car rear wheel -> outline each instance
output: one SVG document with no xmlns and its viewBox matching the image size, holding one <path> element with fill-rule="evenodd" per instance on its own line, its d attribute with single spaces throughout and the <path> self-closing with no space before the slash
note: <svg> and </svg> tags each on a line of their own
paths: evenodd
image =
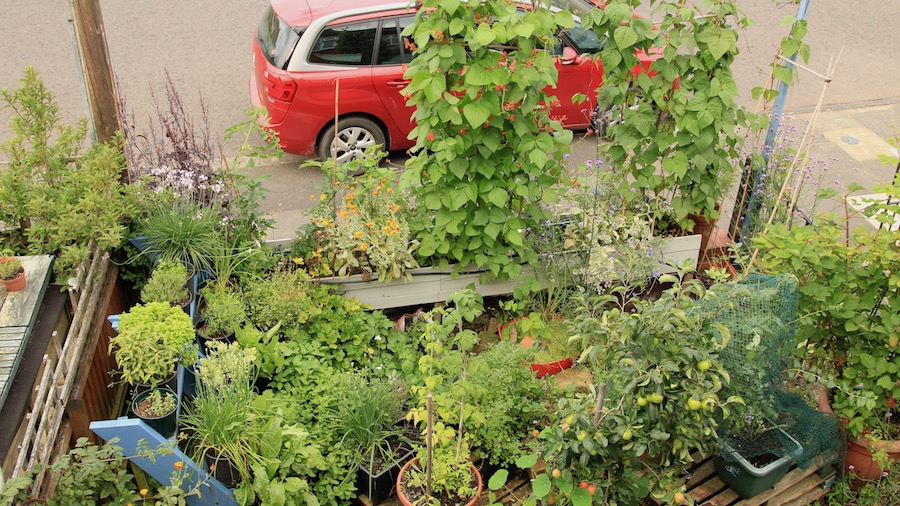
<svg viewBox="0 0 900 506">
<path fill-rule="evenodd" d="M 385 133 L 376 123 L 366 118 L 358 117 L 348 117 L 339 121 L 336 136 L 334 123 L 326 129 L 319 141 L 317 149 L 317 153 L 320 159 L 336 158 L 339 163 L 362 157 L 366 149 L 374 145 L 380 145 L 384 148 L 385 140 Z"/>
</svg>

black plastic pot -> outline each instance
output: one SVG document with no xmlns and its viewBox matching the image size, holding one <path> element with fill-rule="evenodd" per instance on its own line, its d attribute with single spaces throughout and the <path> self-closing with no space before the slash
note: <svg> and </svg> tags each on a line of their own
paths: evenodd
<svg viewBox="0 0 900 506">
<path fill-rule="evenodd" d="M 137 394 L 132 402 L 132 411 L 135 415 L 154 429 L 162 436 L 167 439 L 175 435 L 177 424 L 177 414 L 180 400 L 174 391 L 165 387 L 158 387 L 143 391 Z M 176 402 L 175 407 L 172 411 L 164 415 L 157 417 L 152 417 L 144 416 L 139 413 L 139 406 L 143 400 L 155 391 L 160 391 L 175 398 Z"/>
<path fill-rule="evenodd" d="M 234 489 L 241 480 L 241 475 L 239 471 L 228 457 L 222 455 L 213 449 L 208 449 L 204 456 L 206 465 L 213 477 L 227 487 Z"/>
<path fill-rule="evenodd" d="M 365 494 L 369 499 L 372 505 L 376 505 L 388 498 L 396 486 L 396 483 L 401 467 L 414 456 L 415 453 L 413 449 L 404 442 L 398 450 L 396 460 L 389 466 L 376 475 L 372 475 L 366 464 L 359 464 L 357 472 L 356 485 L 358 493 Z"/>
</svg>

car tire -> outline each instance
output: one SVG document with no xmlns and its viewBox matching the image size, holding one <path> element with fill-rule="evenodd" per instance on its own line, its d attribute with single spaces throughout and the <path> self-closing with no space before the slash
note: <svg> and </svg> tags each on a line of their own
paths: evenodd
<svg viewBox="0 0 900 506">
<path fill-rule="evenodd" d="M 337 151 L 331 148 L 335 141 L 335 127 L 333 123 L 325 130 L 319 140 L 317 148 L 317 155 L 323 161 L 335 156 L 338 162 L 342 163 L 362 156 L 367 148 L 374 145 L 380 145 L 384 149 L 386 136 L 383 130 L 374 121 L 361 117 L 348 117 L 338 121 L 337 142 Z"/>
</svg>

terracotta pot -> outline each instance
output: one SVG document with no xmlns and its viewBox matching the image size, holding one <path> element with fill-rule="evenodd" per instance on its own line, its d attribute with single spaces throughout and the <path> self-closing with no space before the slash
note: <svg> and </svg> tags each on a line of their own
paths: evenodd
<svg viewBox="0 0 900 506">
<path fill-rule="evenodd" d="M 882 476 L 882 468 L 873 460 L 871 450 L 878 451 L 883 449 L 887 451 L 888 458 L 893 462 L 900 461 L 900 441 L 872 441 L 863 436 L 853 441 L 848 441 L 847 455 L 845 459 L 845 470 L 849 473 L 851 473 L 861 480 L 868 481 L 879 480 Z"/>
<path fill-rule="evenodd" d="M 414 458 L 406 463 L 401 469 L 397 479 L 396 492 L 401 503 L 405 506 L 413 506 L 413 503 L 405 496 L 402 486 L 405 474 L 412 465 L 418 462 L 419 458 Z M 477 502 L 483 489 L 482 475 L 474 465 L 470 464 L 470 467 L 476 478 L 477 483 L 475 496 L 465 505 L 468 506 L 474 506 Z"/>
</svg>

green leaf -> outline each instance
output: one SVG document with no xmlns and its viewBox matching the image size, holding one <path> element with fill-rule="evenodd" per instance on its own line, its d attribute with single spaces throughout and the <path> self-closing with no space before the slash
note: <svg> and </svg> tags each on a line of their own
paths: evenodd
<svg viewBox="0 0 900 506">
<path fill-rule="evenodd" d="M 792 81 L 793 77 L 793 70 L 783 65 L 779 65 L 774 67 L 773 72 L 774 76 L 786 84 L 790 85 Z"/>
<path fill-rule="evenodd" d="M 577 488 L 573 493 L 571 497 L 572 506 L 591 506 L 592 502 L 592 498 L 589 492 L 584 488 Z"/>
<path fill-rule="evenodd" d="M 511 244 L 515 246 L 523 246 L 523 239 L 521 234 L 518 229 L 513 228 L 509 228 L 505 235 L 507 241 Z"/>
<path fill-rule="evenodd" d="M 488 486 L 492 490 L 498 490 L 506 485 L 508 477 L 508 471 L 504 469 L 500 469 L 493 474 L 489 480 Z"/>
<path fill-rule="evenodd" d="M 614 32 L 613 37 L 616 43 L 616 46 L 621 50 L 629 49 L 637 42 L 638 36 L 634 29 L 629 26 L 619 26 Z"/>
<path fill-rule="evenodd" d="M 439 0 L 440 7 L 449 13 L 456 11 L 460 4 L 460 0 Z"/>
<path fill-rule="evenodd" d="M 625 4 L 612 4 L 606 6 L 603 10 L 604 13 L 613 25 L 619 25 L 623 21 L 631 19 L 633 14 L 630 7 Z"/>
<path fill-rule="evenodd" d="M 485 46 L 490 44 L 494 42 L 495 38 L 495 34 L 491 29 L 489 24 L 483 23 L 478 25 L 474 39 L 474 42 L 481 46 Z"/>
<path fill-rule="evenodd" d="M 490 115 L 490 109 L 482 101 L 467 103 L 463 108 L 463 114 L 471 126 L 475 127 L 479 127 L 483 125 Z"/>
<path fill-rule="evenodd" d="M 537 464 L 538 459 L 538 455 L 534 453 L 531 454 L 523 455 L 516 460 L 516 466 L 521 469 L 528 469 L 532 467 Z"/>
<path fill-rule="evenodd" d="M 551 489 L 551 482 L 549 476 L 546 474 L 542 474 L 535 478 L 532 482 L 532 490 L 535 496 L 542 498 L 548 495 Z"/>
<path fill-rule="evenodd" d="M 465 23 L 462 19 L 458 18 L 454 18 L 450 21 L 449 28 L 450 35 L 457 35 L 464 31 L 466 27 Z"/>
<path fill-rule="evenodd" d="M 532 150 L 529 154 L 529 160 L 534 164 L 539 167 L 544 167 L 548 159 L 547 153 L 543 151 L 538 149 L 539 150 Z"/>
<path fill-rule="evenodd" d="M 534 32 L 534 24 L 526 22 L 521 22 L 516 25 L 515 31 L 516 35 L 527 38 L 531 36 Z"/>
<path fill-rule="evenodd" d="M 498 207 L 505 207 L 507 204 L 509 196 L 507 190 L 497 187 L 489 192 L 488 197 L 488 201 Z"/>
</svg>

